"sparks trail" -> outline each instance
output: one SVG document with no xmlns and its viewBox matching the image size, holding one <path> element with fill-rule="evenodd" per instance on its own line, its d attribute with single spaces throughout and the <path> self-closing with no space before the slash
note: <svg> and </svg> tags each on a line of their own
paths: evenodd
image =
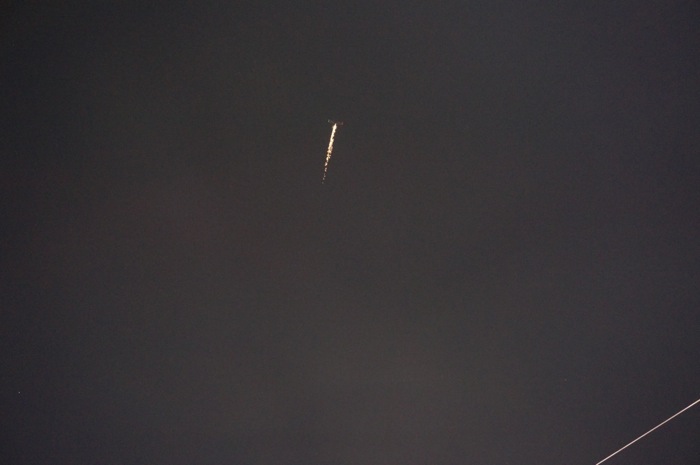
<svg viewBox="0 0 700 465">
<path fill-rule="evenodd" d="M 694 402 L 667 419 L 653 428 L 632 441 L 626 445 L 615 452 L 611 454 L 602 460 L 596 463 L 596 465 L 600 465 L 601 464 L 625 449 L 646 436 L 652 432 L 670 421 L 679 415 L 688 410 L 700 402 L 700 398 Z"/>
<path fill-rule="evenodd" d="M 328 166 L 332 153 L 335 134 L 338 127 L 343 125 L 343 121 L 339 121 L 327 120 L 333 124 L 329 143 L 326 156 L 324 167 L 324 171 L 322 181 L 324 184 L 327 173 Z"/>
</svg>

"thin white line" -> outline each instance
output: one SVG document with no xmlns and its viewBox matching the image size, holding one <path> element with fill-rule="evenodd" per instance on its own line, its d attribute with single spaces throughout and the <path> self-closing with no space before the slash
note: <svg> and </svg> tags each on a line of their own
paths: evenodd
<svg viewBox="0 0 700 465">
<path fill-rule="evenodd" d="M 623 447 L 599 462 L 595 465 L 599 465 L 641 439 L 652 432 L 692 407 L 700 402 L 700 398 L 694 402 L 669 418 L 645 433 Z"/>
</svg>

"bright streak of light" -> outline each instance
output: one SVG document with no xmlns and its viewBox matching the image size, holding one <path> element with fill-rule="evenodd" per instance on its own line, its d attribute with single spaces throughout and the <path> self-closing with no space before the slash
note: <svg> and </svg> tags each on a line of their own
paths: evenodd
<svg viewBox="0 0 700 465">
<path fill-rule="evenodd" d="M 673 419 L 684 412 L 688 410 L 700 402 L 700 398 L 694 402 L 669 418 L 645 433 L 612 454 L 595 464 L 600 465 L 601 464 L 641 439 Z"/>
<path fill-rule="evenodd" d="M 327 174 L 328 166 L 332 153 L 335 133 L 338 126 L 338 123 L 333 123 L 332 130 L 328 147 L 324 167 L 324 171 L 323 176 L 322 183 L 324 183 Z"/>
</svg>

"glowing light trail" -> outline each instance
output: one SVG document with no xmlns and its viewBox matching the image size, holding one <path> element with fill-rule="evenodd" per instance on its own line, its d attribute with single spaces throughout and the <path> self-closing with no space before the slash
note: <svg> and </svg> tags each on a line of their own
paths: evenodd
<svg viewBox="0 0 700 465">
<path fill-rule="evenodd" d="M 692 407 L 700 402 L 700 398 L 694 402 L 669 418 L 645 433 L 623 447 L 607 457 L 600 461 L 595 464 L 599 465 L 601 464 L 641 439 L 652 432 L 665 424 Z"/>
<path fill-rule="evenodd" d="M 338 127 L 343 125 L 343 122 L 329 120 L 329 123 L 333 124 L 325 161 L 324 168 L 322 183 L 324 183 L 327 174 L 328 166 L 332 153 L 335 134 Z"/>
</svg>

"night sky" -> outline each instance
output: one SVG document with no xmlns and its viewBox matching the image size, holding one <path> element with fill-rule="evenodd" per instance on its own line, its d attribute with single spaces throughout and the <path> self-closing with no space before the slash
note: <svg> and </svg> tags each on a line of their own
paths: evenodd
<svg viewBox="0 0 700 465">
<path fill-rule="evenodd" d="M 326 2 L 4 2 L 0 29 L 0 461 L 5 464 L 461 465 L 594 464 L 700 397 L 700 5 L 696 0 L 560 1 Z M 613 458 L 605 464 L 700 464 L 700 405 Z M 321 183 L 330 119 L 342 120 L 325 184 Z"/>
</svg>

